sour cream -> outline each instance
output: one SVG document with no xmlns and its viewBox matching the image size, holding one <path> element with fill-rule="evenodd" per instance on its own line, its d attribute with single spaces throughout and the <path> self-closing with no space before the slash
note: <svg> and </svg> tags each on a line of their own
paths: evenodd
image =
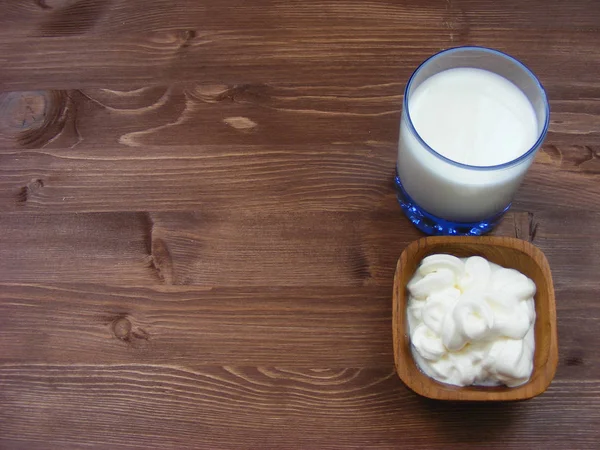
<svg viewBox="0 0 600 450">
<path fill-rule="evenodd" d="M 501 385 L 512 387 L 526 383 L 532 374 L 535 345 L 534 335 L 535 311 L 534 297 L 537 288 L 533 281 L 515 269 L 504 268 L 478 256 L 461 259 L 451 255 L 437 254 L 424 258 L 407 286 L 409 297 L 407 309 L 409 331 L 413 356 L 420 369 L 429 376 L 441 382 L 459 386 L 474 385 L 492 386 Z"/>
</svg>

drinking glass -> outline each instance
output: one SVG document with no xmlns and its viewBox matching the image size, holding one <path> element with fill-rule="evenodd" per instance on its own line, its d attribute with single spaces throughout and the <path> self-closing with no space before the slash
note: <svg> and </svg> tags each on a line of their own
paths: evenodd
<svg viewBox="0 0 600 450">
<path fill-rule="evenodd" d="M 546 93 L 538 78 L 523 64 L 514 58 L 499 51 L 487 48 L 470 46 L 449 49 L 436 54 L 425 61 L 415 70 L 406 85 L 401 118 L 396 177 L 397 198 L 403 211 L 413 224 L 423 232 L 433 235 L 480 235 L 491 231 L 510 207 L 513 198 L 547 133 L 550 113 Z M 532 147 L 519 156 L 507 162 L 491 166 L 474 166 L 455 161 L 442 155 L 424 141 L 416 130 L 411 118 L 410 103 L 411 95 L 418 86 L 432 76 L 444 70 L 463 67 L 483 69 L 499 75 L 510 81 L 523 92 L 533 107 L 537 121 L 537 139 Z"/>
</svg>

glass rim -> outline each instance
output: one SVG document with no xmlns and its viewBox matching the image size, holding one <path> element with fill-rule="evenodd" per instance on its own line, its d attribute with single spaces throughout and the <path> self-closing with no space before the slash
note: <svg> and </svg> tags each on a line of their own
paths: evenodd
<svg viewBox="0 0 600 450">
<path fill-rule="evenodd" d="M 516 165 L 525 160 L 539 148 L 545 139 L 549 127 L 550 115 L 550 108 L 546 92 L 542 84 L 536 75 L 523 63 L 517 59 L 501 51 L 481 46 L 460 46 L 443 50 L 429 57 L 420 64 L 411 75 L 405 87 L 403 103 L 403 113 L 406 113 L 408 125 L 409 129 L 417 139 L 432 155 L 441 159 L 455 166 L 471 170 L 480 170 L 484 171 L 497 170 Z M 544 104 L 545 119 L 543 129 L 539 134 L 538 138 L 531 148 L 516 158 L 503 163 L 490 166 L 481 166 L 471 165 L 455 161 L 441 154 L 424 141 L 416 129 L 411 118 L 408 106 L 408 93 L 416 75 L 429 63 L 441 56 L 447 54 L 471 50 L 475 50 L 489 53 L 512 62 L 522 69 L 526 75 L 530 77 L 539 90 L 543 100 Z"/>
</svg>

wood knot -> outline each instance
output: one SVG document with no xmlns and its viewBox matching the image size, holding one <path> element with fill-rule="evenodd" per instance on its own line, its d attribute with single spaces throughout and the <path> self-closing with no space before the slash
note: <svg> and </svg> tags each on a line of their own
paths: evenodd
<svg viewBox="0 0 600 450">
<path fill-rule="evenodd" d="M 514 236 L 519 239 L 525 240 L 530 242 L 534 242 L 538 231 L 538 223 L 533 213 L 527 212 L 516 212 L 513 214 L 514 224 Z"/>
<path fill-rule="evenodd" d="M 130 336 L 132 325 L 128 319 L 123 317 L 118 319 L 114 321 L 113 326 L 113 332 L 115 336 L 119 339 L 123 340 L 127 340 Z"/>
<path fill-rule="evenodd" d="M 182 29 L 178 30 L 172 30 L 153 33 L 149 38 L 151 42 L 167 47 L 175 51 L 185 49 L 191 46 L 198 35 L 197 31 L 193 29 Z"/>
<path fill-rule="evenodd" d="M 181 41 L 180 48 L 185 48 L 189 47 L 194 39 L 196 38 L 197 34 L 195 30 L 184 30 L 181 34 Z"/>
<path fill-rule="evenodd" d="M 271 97 L 269 86 L 265 84 L 238 84 L 230 87 L 219 95 L 217 98 L 218 101 L 229 101 L 237 103 L 266 103 Z"/>
<path fill-rule="evenodd" d="M 567 366 L 576 367 L 583 366 L 585 363 L 584 352 L 579 349 L 575 349 L 567 356 L 565 362 Z"/>
<path fill-rule="evenodd" d="M 120 317 L 113 321 L 112 326 L 112 330 L 115 337 L 125 342 L 133 344 L 140 343 L 143 341 L 148 341 L 150 336 L 144 329 L 138 327 L 134 327 L 132 323 L 128 318 L 124 317 Z"/>
<path fill-rule="evenodd" d="M 11 145 L 26 148 L 34 148 L 43 146 L 57 136 L 62 130 L 66 121 L 69 99 L 66 91 L 25 91 L 23 92 L 9 92 L 0 94 L 0 136 Z"/>
<path fill-rule="evenodd" d="M 350 253 L 352 264 L 351 266 L 352 270 L 354 279 L 355 278 L 362 283 L 368 283 L 372 278 L 371 270 L 370 268 L 371 266 L 367 257 L 363 249 L 358 246 L 351 248 Z"/>
<path fill-rule="evenodd" d="M 566 361 L 566 365 L 569 366 L 582 366 L 584 363 L 583 358 L 579 356 L 575 356 L 573 357 L 568 357 Z"/>
<path fill-rule="evenodd" d="M 17 196 L 17 203 L 24 203 L 28 201 L 34 195 L 45 186 L 44 181 L 38 178 L 39 179 L 32 179 L 27 185 L 22 187 L 19 192 Z"/>
<path fill-rule="evenodd" d="M 171 286 L 174 282 L 174 273 L 172 257 L 166 242 L 162 239 L 157 237 L 151 237 L 150 267 L 158 278 L 164 283 Z"/>
<path fill-rule="evenodd" d="M 2 119 L 0 125 L 3 132 L 11 130 L 22 130 L 39 128 L 43 125 L 47 110 L 50 93 L 46 91 L 32 91 L 28 92 L 9 92 L 0 94 L 0 111 Z"/>
</svg>

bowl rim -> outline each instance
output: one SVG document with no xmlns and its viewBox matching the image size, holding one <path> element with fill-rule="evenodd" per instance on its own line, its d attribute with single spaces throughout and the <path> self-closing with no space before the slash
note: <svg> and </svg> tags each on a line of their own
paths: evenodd
<svg viewBox="0 0 600 450">
<path fill-rule="evenodd" d="M 397 262 L 394 280 L 392 325 L 394 360 L 397 374 L 407 387 L 422 396 L 433 399 L 455 401 L 512 401 L 532 398 L 542 393 L 547 389 L 555 375 L 558 362 L 558 338 L 557 334 L 555 296 L 549 264 L 543 252 L 530 242 L 515 238 L 494 236 L 428 236 L 411 242 L 404 250 Z M 536 295 L 536 311 L 540 307 L 547 308 L 550 326 L 548 356 L 543 365 L 539 368 L 542 372 L 537 379 L 532 379 L 523 385 L 508 389 L 498 390 L 481 388 L 477 390 L 471 390 L 443 383 L 433 379 L 418 369 L 414 360 L 405 330 L 400 328 L 400 319 L 406 315 L 406 302 L 405 287 L 401 286 L 402 270 L 410 255 L 418 251 L 434 247 L 442 244 L 468 244 L 472 246 L 491 246 L 508 248 L 523 252 L 538 265 L 546 282 L 547 300 L 544 305 L 538 305 Z M 403 361 L 410 361 L 414 367 L 409 367 Z M 414 366 L 419 374 L 415 376 Z M 538 343 L 536 334 L 536 349 Z"/>
</svg>

